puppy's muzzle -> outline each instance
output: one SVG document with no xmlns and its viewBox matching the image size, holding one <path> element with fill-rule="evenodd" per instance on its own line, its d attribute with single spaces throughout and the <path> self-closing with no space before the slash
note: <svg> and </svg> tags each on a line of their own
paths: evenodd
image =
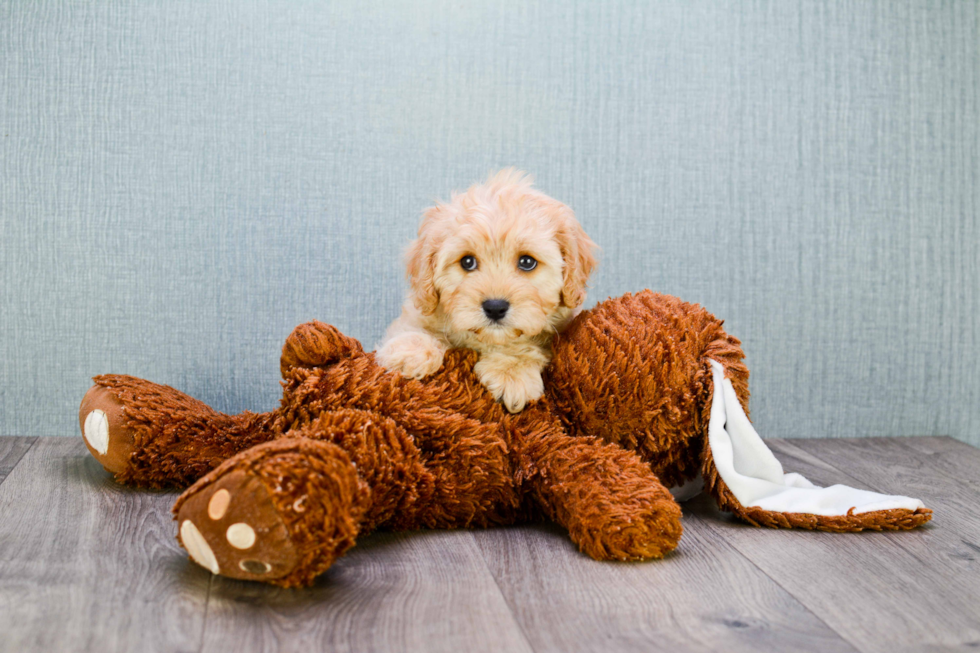
<svg viewBox="0 0 980 653">
<path fill-rule="evenodd" d="M 505 317 L 510 307 L 508 300 L 498 299 L 489 299 L 482 302 L 482 307 L 485 314 L 489 319 L 497 323 Z"/>
</svg>

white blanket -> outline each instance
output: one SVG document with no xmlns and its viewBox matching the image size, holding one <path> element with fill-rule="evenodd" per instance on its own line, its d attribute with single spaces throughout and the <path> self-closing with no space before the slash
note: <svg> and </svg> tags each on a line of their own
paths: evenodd
<svg viewBox="0 0 980 653">
<path fill-rule="evenodd" d="M 731 382 L 724 377 L 724 368 L 720 363 L 711 360 L 714 388 L 709 425 L 709 444 L 717 471 L 734 496 L 742 505 L 775 512 L 802 513 L 824 516 L 847 515 L 852 509 L 854 514 L 893 509 L 915 510 L 926 506 L 920 501 L 911 497 L 885 495 L 841 485 L 819 488 L 798 473 L 785 474 L 781 465 L 752 426 L 740 405 Z"/>
</svg>

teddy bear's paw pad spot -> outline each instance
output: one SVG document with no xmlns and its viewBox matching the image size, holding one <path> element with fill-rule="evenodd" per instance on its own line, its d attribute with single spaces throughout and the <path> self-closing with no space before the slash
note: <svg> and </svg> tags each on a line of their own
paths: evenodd
<svg viewBox="0 0 980 653">
<path fill-rule="evenodd" d="M 248 559 L 246 560 L 242 560 L 239 564 L 239 568 L 246 573 L 257 575 L 263 575 L 268 573 L 272 567 L 268 563 L 257 560 Z"/>
<path fill-rule="evenodd" d="M 218 574 L 220 570 L 217 560 L 212 550 L 203 536 L 191 520 L 184 520 L 180 528 L 181 541 L 193 560 L 199 565 L 209 570 L 214 574 Z"/>
<path fill-rule="evenodd" d="M 211 520 L 220 520 L 225 514 L 228 508 L 230 502 L 231 496 L 228 490 L 222 488 L 216 491 L 208 503 L 208 515 Z"/>
<path fill-rule="evenodd" d="M 110 473 L 119 474 L 133 468 L 133 454 L 137 451 L 136 434 L 126 415 L 126 405 L 116 398 L 108 388 L 96 385 L 87 391 L 81 402 L 78 415 L 80 431 L 87 449 L 98 462 Z"/>
<path fill-rule="evenodd" d="M 84 423 L 83 432 L 83 436 L 90 446 L 103 456 L 108 452 L 109 444 L 109 429 L 108 420 L 105 412 L 100 409 L 95 409 L 88 413 Z"/>
<path fill-rule="evenodd" d="M 234 547 L 241 550 L 245 550 L 250 548 L 255 544 L 256 538 L 256 534 L 253 528 L 245 523 L 237 523 L 230 526 L 226 532 L 226 540 Z M 253 561 L 244 561 L 247 562 L 255 562 Z"/>
</svg>

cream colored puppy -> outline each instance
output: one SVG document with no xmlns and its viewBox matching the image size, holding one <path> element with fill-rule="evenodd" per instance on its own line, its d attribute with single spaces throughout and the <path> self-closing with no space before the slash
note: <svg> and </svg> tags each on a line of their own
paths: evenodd
<svg viewBox="0 0 980 653">
<path fill-rule="evenodd" d="M 570 208 L 531 187 L 531 177 L 512 168 L 498 172 L 487 181 L 426 210 L 417 237 L 407 250 L 407 266 L 411 289 L 400 317 L 391 324 L 377 350 L 377 361 L 387 369 L 420 379 L 440 369 L 446 349 L 460 346 L 480 353 L 475 371 L 485 387 L 511 412 L 518 412 L 543 394 L 542 370 L 551 359 L 551 339 L 572 319 L 585 299 L 587 281 L 596 264 L 593 243 L 580 226 Z"/>
</svg>

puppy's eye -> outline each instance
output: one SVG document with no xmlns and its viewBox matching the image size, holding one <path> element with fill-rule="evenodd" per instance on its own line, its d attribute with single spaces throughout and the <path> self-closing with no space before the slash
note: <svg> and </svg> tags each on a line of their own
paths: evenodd
<svg viewBox="0 0 980 653">
<path fill-rule="evenodd" d="M 518 268 L 523 271 L 530 271 L 535 269 L 538 263 L 534 258 L 528 255 L 522 255 L 519 259 L 518 264 Z"/>
<path fill-rule="evenodd" d="M 477 269 L 477 261 L 475 257 L 471 255 L 467 255 L 460 260 L 460 264 L 463 269 L 467 271 L 472 271 Z"/>
</svg>

